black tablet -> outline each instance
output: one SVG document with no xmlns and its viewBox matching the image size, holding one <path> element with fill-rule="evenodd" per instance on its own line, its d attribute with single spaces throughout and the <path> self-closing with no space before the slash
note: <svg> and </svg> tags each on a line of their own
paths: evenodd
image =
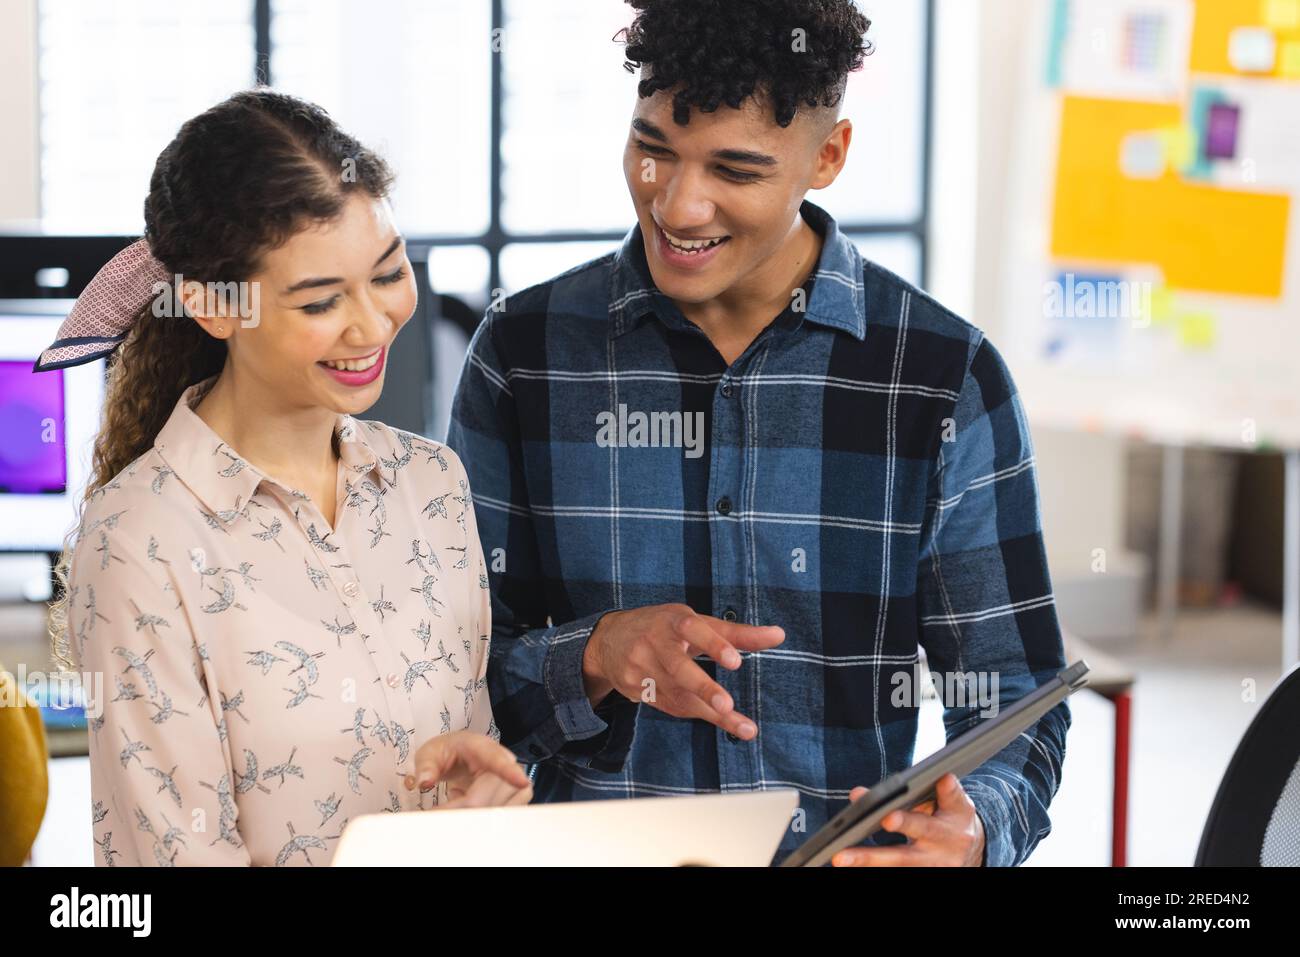
<svg viewBox="0 0 1300 957">
<path fill-rule="evenodd" d="M 906 770 L 888 777 L 838 814 L 783 861 L 781 867 L 820 866 L 829 862 L 837 851 L 860 843 L 881 827 L 882 820 L 894 810 L 911 808 L 935 797 L 935 785 L 948 772 L 959 778 L 973 771 L 1008 745 L 1045 714 L 1075 691 L 1085 686 L 1089 669 L 1085 661 L 1080 660 L 1058 673 L 1055 677 L 988 720 L 982 721 L 943 748 Z"/>
</svg>

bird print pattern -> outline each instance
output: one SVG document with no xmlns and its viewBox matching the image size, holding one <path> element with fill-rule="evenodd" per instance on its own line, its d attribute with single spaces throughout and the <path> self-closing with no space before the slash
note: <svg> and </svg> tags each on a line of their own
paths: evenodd
<svg viewBox="0 0 1300 957">
<path fill-rule="evenodd" d="M 81 670 L 104 673 L 108 693 L 88 709 L 95 861 L 99 866 L 327 865 L 349 820 L 364 814 L 432 809 L 446 793 L 405 788 L 419 746 L 434 736 L 465 728 L 498 738 L 485 684 L 491 619 L 486 574 L 464 467 L 446 446 L 378 423 L 340 415 L 334 431 L 339 454 L 336 516 L 323 516 L 308 496 L 265 475 L 213 432 L 192 410 L 206 383 L 187 389 L 150 450 L 88 499 L 75 540 L 69 586 L 69 645 Z"/>
</svg>

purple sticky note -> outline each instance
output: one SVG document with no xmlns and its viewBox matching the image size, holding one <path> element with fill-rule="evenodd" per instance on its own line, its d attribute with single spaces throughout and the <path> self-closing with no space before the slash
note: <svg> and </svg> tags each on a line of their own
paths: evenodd
<svg viewBox="0 0 1300 957">
<path fill-rule="evenodd" d="M 1232 159 L 1236 156 L 1237 136 L 1240 114 L 1239 107 L 1226 103 L 1214 103 L 1209 108 L 1207 119 L 1204 154 L 1208 159 Z"/>
</svg>

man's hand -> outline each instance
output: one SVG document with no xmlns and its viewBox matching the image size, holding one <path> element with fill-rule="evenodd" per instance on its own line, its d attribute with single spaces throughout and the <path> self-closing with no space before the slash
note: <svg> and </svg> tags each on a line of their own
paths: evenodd
<svg viewBox="0 0 1300 957">
<path fill-rule="evenodd" d="M 418 786 L 424 792 L 445 781 L 449 800 L 439 805 L 439 809 L 462 807 L 481 807 L 528 804 L 534 794 L 528 777 L 511 752 L 488 736 L 467 730 L 463 730 L 433 737 L 420 746 L 415 755 L 415 773 L 405 779 L 408 790 Z"/>
<path fill-rule="evenodd" d="M 641 701 L 673 716 L 703 719 L 742 739 L 750 740 L 758 734 L 754 722 L 734 710 L 733 698 L 692 659 L 703 654 L 730 671 L 741 667 L 741 651 L 757 651 L 772 648 L 784 642 L 784 630 L 775 626 L 752 626 L 699 615 L 683 604 L 665 604 L 604 614 L 584 651 L 583 670 L 585 689 L 594 706 L 614 689 L 631 701 Z"/>
<path fill-rule="evenodd" d="M 906 845 L 848 848 L 837 853 L 831 861 L 834 866 L 884 867 L 889 866 L 981 866 L 985 841 L 983 826 L 973 803 L 952 773 L 942 777 L 936 785 L 937 807 L 935 801 L 925 801 L 908 811 L 896 810 L 887 815 L 882 824 L 885 830 L 902 833 L 910 839 Z M 855 801 L 867 793 L 869 789 L 858 787 L 851 792 L 850 799 Z"/>
</svg>

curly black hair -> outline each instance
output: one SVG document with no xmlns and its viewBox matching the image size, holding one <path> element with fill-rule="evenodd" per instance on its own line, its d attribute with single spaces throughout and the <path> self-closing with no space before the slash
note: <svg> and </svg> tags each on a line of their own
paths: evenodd
<svg viewBox="0 0 1300 957">
<path fill-rule="evenodd" d="M 692 105 L 707 113 L 715 111 L 722 103 L 737 109 L 746 98 L 757 94 L 769 99 L 779 126 L 789 126 L 801 105 L 812 108 L 837 106 L 843 94 L 847 74 L 859 68 L 873 46 L 864 36 L 871 23 L 851 0 L 625 0 L 638 12 L 632 24 L 614 37 L 625 42 L 625 67 L 630 73 L 647 66 L 637 90 L 642 98 L 680 86 L 673 98 L 674 122 L 687 126 Z"/>
</svg>

